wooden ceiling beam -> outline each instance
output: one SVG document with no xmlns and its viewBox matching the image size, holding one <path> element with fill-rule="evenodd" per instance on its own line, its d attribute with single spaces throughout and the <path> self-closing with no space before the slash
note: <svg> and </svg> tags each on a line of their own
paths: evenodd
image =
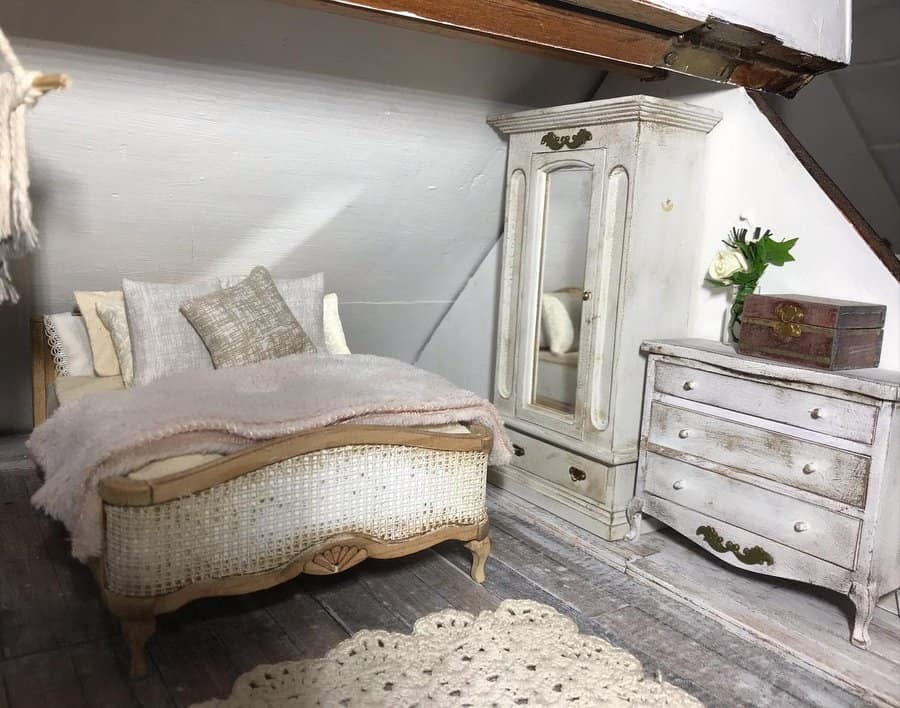
<svg viewBox="0 0 900 708">
<path fill-rule="evenodd" d="M 636 0 L 277 0 L 285 4 L 298 5 L 453 36 L 463 36 L 574 61 L 591 63 L 605 70 L 621 71 L 648 80 L 663 78 L 669 70 L 754 89 L 793 95 L 817 73 L 838 67 L 836 63 L 786 49 L 774 36 L 711 18 L 702 23 Z"/>
</svg>

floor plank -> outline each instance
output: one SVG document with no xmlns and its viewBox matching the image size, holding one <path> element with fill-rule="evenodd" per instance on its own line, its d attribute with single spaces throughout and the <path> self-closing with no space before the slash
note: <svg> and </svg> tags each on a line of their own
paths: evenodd
<svg viewBox="0 0 900 708">
<path fill-rule="evenodd" d="M 335 577 L 302 576 L 278 587 L 248 596 L 201 600 L 160 619 L 159 630 L 149 643 L 150 673 L 139 682 L 127 678 L 127 652 L 117 623 L 104 609 L 89 571 L 71 558 L 64 528 L 31 508 L 28 500 L 40 483 L 19 439 L 0 439 L 0 708 L 75 706 L 169 708 L 228 694 L 237 675 L 259 664 L 322 656 L 348 635 L 365 628 L 409 632 L 419 617 L 447 606 L 473 613 L 495 609 L 504 598 L 529 598 L 551 606 L 573 619 L 582 631 L 599 636 L 634 653 L 651 675 L 658 672 L 711 706 L 764 705 L 853 706 L 859 699 L 744 637 L 723 630 L 720 623 L 622 571 L 645 567 L 661 546 L 655 534 L 633 545 L 604 543 L 500 490 L 489 490 L 494 546 L 483 586 L 469 579 L 471 554 L 458 543 L 450 542 L 403 559 L 367 562 Z"/>
<path fill-rule="evenodd" d="M 296 649 L 295 658 L 313 658 L 322 657 L 331 649 L 349 636 L 347 630 L 342 626 L 312 597 L 304 590 L 302 578 L 269 591 L 269 600 L 266 605 L 267 611 L 286 633 Z"/>
</svg>

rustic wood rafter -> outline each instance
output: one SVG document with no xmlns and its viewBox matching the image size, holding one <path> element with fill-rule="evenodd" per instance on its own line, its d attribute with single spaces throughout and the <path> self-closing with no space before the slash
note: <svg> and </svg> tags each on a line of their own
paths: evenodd
<svg viewBox="0 0 900 708">
<path fill-rule="evenodd" d="M 761 90 L 792 96 L 818 73 L 840 67 L 838 63 L 785 47 L 776 37 L 710 17 L 703 22 L 629 0 L 570 0 L 561 3 L 548 0 L 484 0 L 476 3 L 465 0 L 277 0 L 285 4 L 303 6 L 446 35 L 466 37 L 574 61 L 592 63 L 602 69 L 623 72 L 648 80 L 664 78 L 669 70 Z"/>
</svg>

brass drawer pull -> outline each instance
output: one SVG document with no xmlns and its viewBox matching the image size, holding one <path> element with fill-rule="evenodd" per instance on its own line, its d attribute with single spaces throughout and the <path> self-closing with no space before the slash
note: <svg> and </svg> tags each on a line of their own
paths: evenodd
<svg viewBox="0 0 900 708">
<path fill-rule="evenodd" d="M 692 432 L 688 429 L 683 429 L 678 432 L 678 437 L 682 439 L 685 439 L 691 436 Z"/>
<path fill-rule="evenodd" d="M 804 465 L 802 469 L 803 473 L 808 475 L 817 472 L 817 465 L 811 462 Z"/>
<path fill-rule="evenodd" d="M 825 409 L 817 407 L 810 410 L 810 415 L 812 418 L 817 420 L 826 418 L 827 417 Z"/>
<path fill-rule="evenodd" d="M 692 380 L 684 381 L 683 388 L 686 391 L 691 391 L 697 388 L 697 382 Z"/>
<path fill-rule="evenodd" d="M 590 291 L 584 291 L 582 295 L 582 300 L 586 302 L 590 300 L 592 296 L 592 292 Z"/>
<path fill-rule="evenodd" d="M 571 466 L 569 469 L 569 475 L 572 481 L 577 482 L 586 480 L 586 472 L 578 468 Z"/>
<path fill-rule="evenodd" d="M 515 456 L 520 457 L 525 455 L 525 451 L 524 448 L 519 445 L 515 444 L 513 444 L 513 451 Z"/>
<path fill-rule="evenodd" d="M 804 521 L 797 521 L 793 526 L 795 532 L 800 533 L 804 532 L 809 530 L 809 524 Z"/>
<path fill-rule="evenodd" d="M 680 490 L 684 488 L 685 486 L 685 481 L 680 479 L 675 481 L 674 481 L 672 486 L 676 490 Z"/>
<path fill-rule="evenodd" d="M 774 564 L 772 555 L 759 546 L 741 548 L 738 543 L 731 541 L 725 541 L 712 526 L 704 526 L 697 527 L 696 534 L 702 537 L 711 548 L 720 553 L 732 552 L 740 562 L 748 565 L 765 564 L 770 566 Z"/>
</svg>

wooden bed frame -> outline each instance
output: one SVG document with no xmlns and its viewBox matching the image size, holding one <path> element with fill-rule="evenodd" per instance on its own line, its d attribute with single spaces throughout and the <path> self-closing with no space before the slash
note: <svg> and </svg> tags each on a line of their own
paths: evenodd
<svg viewBox="0 0 900 708">
<path fill-rule="evenodd" d="M 303 573 L 321 575 L 339 573 L 369 558 L 394 558 L 414 553 L 448 540 L 462 541 L 473 555 L 471 575 L 476 582 L 483 582 L 486 561 L 490 551 L 489 523 L 485 509 L 483 517 L 473 524 L 445 525 L 401 540 L 387 541 L 362 533 L 340 533 L 323 538 L 280 566 L 264 572 L 218 577 L 190 583 L 164 594 L 135 596 L 114 592 L 107 581 L 109 547 L 105 547 L 104 556 L 90 562 L 107 608 L 120 619 L 131 654 L 131 676 L 144 676 L 147 670 L 145 645 L 156 629 L 156 615 L 173 611 L 198 598 L 242 594 L 273 587 Z M 451 453 L 481 453 L 485 460 L 493 444 L 492 432 L 482 425 L 471 425 L 469 434 L 449 434 L 405 427 L 338 425 L 297 434 L 252 446 L 240 452 L 209 463 L 154 479 L 120 477 L 101 480 L 99 490 L 105 509 L 127 510 L 173 503 L 230 483 L 280 462 L 348 446 L 398 446 Z M 34 419 L 36 426 L 47 417 L 47 387 L 56 377 L 52 356 L 47 343 L 41 318 L 33 318 L 31 330 L 33 362 Z M 104 512 L 104 525 L 109 523 L 108 515 Z"/>
</svg>

